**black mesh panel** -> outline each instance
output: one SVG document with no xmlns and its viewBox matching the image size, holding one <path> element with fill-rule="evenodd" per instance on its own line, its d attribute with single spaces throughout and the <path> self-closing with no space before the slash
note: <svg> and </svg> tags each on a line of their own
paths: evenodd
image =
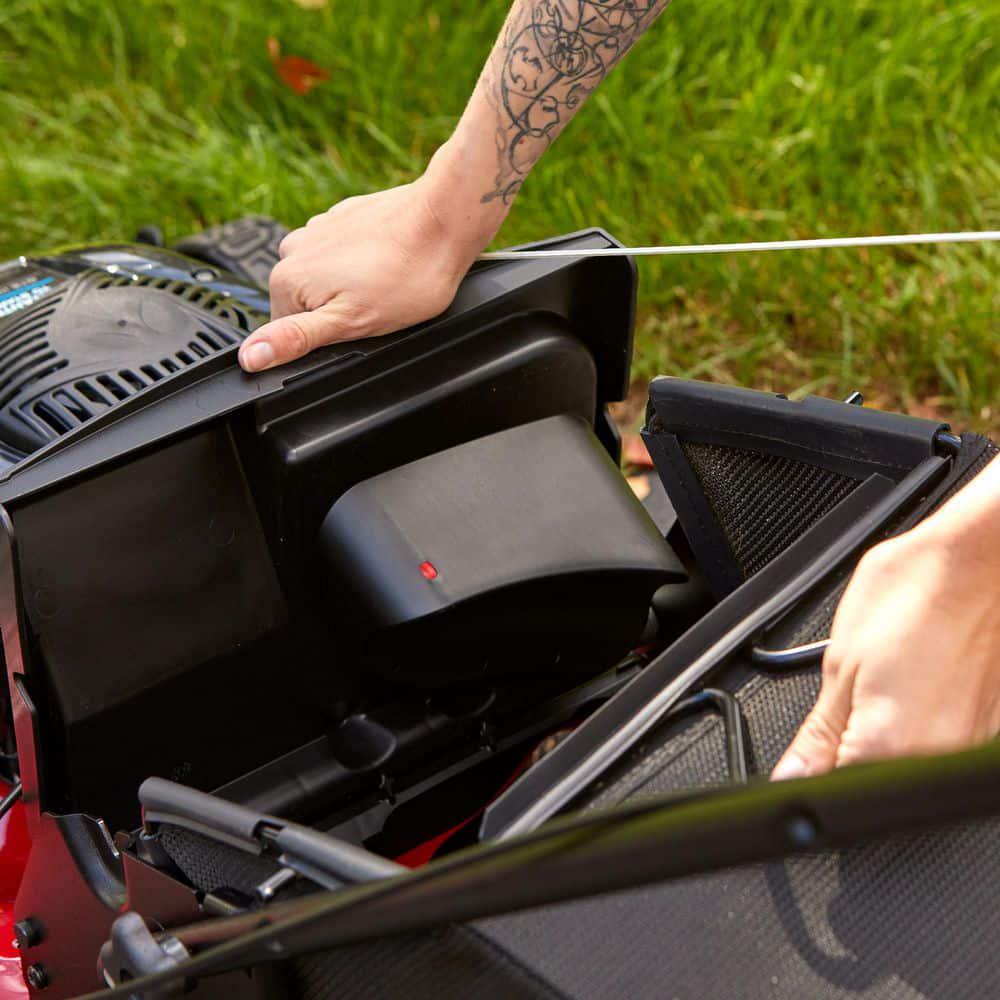
<svg viewBox="0 0 1000 1000">
<path fill-rule="evenodd" d="M 290 996 L 302 1000 L 395 1000 L 437 1000 L 442 997 L 474 997 L 492 1000 L 521 997 L 537 1000 L 557 1000 L 561 996 L 499 945 L 470 927 L 451 927 L 432 933 L 400 936 L 297 958 L 285 964 L 285 976 Z M 274 860 L 258 857 L 177 826 L 163 825 L 161 842 L 164 849 L 193 885 L 207 893 L 225 886 L 251 896 L 255 887 L 279 869 Z"/>
<path fill-rule="evenodd" d="M 273 860 L 256 856 L 182 828 L 165 824 L 161 829 L 161 845 L 171 859 L 197 889 L 208 892 L 224 887 L 235 889 L 249 895 L 257 885 L 278 871 L 279 865 Z"/>
<path fill-rule="evenodd" d="M 295 996 L 305 1000 L 339 1000 L 377 998 L 381 1000 L 439 1000 L 452 997 L 474 997 L 478 1000 L 506 1000 L 510 998 L 537 998 L 541 1000 L 556 1000 L 562 995 L 516 961 L 495 942 L 470 928 L 454 927 L 430 934 L 408 935 L 328 952 L 295 961 L 290 970 Z"/>
<path fill-rule="evenodd" d="M 681 722 L 667 723 L 654 732 L 633 752 L 611 769 L 591 792 L 581 807 L 587 809 L 612 807 L 627 800 L 654 796 L 678 790 L 720 784 L 728 780 L 722 719 L 714 714 L 704 714 Z M 769 773 L 814 702 L 820 686 L 819 667 L 777 676 L 756 675 L 736 693 L 745 717 L 751 773 Z"/>
<path fill-rule="evenodd" d="M 744 578 L 751 577 L 851 493 L 859 481 L 810 464 L 735 448 L 686 442 L 682 448 L 725 535 Z"/>
<path fill-rule="evenodd" d="M 578 999 L 616 997 L 698 1000 L 708 997 L 736 997 L 747 1000 L 969 1000 L 1000 996 L 1000 965 L 994 945 L 994 913 L 1000 885 L 1000 826 L 990 822 L 931 836 L 899 838 L 844 852 L 797 857 L 773 864 L 753 866 L 481 923 L 480 929 L 532 966 L 559 990 Z"/>
</svg>

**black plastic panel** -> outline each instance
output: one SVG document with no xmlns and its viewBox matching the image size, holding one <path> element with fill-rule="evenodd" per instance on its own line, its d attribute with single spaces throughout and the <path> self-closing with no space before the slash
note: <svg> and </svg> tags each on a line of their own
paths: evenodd
<svg viewBox="0 0 1000 1000">
<path fill-rule="evenodd" d="M 32 503 L 13 515 L 25 570 L 23 580 L 28 617 L 48 667 L 65 721 L 70 724 L 123 700 L 146 687 L 149 678 L 165 679 L 224 654 L 280 625 L 284 617 L 283 602 L 232 444 L 223 428 L 202 433 Z"/>
<path fill-rule="evenodd" d="M 26 505 L 12 516 L 22 559 L 25 609 L 39 667 L 29 679 L 33 697 L 41 708 L 48 774 L 62 774 L 74 794 L 100 815 L 117 814 L 108 800 L 125 793 L 120 783 L 137 773 L 189 773 L 210 783 L 220 747 L 206 735 L 227 718 L 231 707 L 241 701 L 230 692 L 239 675 L 226 667 L 236 654 L 251 662 L 264 639 L 285 624 L 285 606 L 232 443 L 223 426 L 201 433 Z M 257 756 L 283 727 L 269 723 L 270 707 L 262 690 L 253 713 L 263 739 L 233 752 L 235 757 Z M 184 683 L 192 685 L 173 715 L 163 692 Z"/>
</svg>

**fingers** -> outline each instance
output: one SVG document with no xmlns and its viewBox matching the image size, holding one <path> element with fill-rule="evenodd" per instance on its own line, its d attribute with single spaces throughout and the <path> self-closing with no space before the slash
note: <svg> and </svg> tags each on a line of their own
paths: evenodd
<svg viewBox="0 0 1000 1000">
<path fill-rule="evenodd" d="M 847 766 L 861 762 L 888 758 L 919 750 L 919 746 L 910 745 L 905 737 L 897 707 L 891 699 L 879 698 L 869 700 L 852 713 L 847 727 L 842 737 L 837 755 L 836 766 Z M 942 751 L 948 748 L 941 746 Z"/>
<path fill-rule="evenodd" d="M 269 292 L 271 316 L 273 320 L 307 310 L 308 306 L 305 301 L 306 283 L 302 267 L 295 259 L 286 256 L 277 263 L 272 270 L 269 281 Z M 297 233 L 286 236 L 285 241 L 292 239 Z M 284 240 L 281 246 L 285 246 Z"/>
<path fill-rule="evenodd" d="M 332 208 L 309 218 L 305 225 L 289 232 L 281 241 L 278 249 L 279 257 L 283 260 L 295 251 L 303 242 L 310 227 L 315 228 L 318 224 L 329 220 L 332 212 L 354 200 L 346 199 Z"/>
<path fill-rule="evenodd" d="M 292 253 L 297 245 L 301 243 L 302 239 L 305 235 L 305 228 L 303 227 L 294 230 L 286 234 L 279 244 L 278 251 L 280 259 L 284 259 Z"/>
<path fill-rule="evenodd" d="M 817 702 L 773 771 L 771 776 L 774 781 L 801 778 L 825 772 L 833 768 L 837 763 L 839 748 L 851 714 L 852 692 L 852 680 L 843 676 L 829 650 L 824 660 L 823 685 Z"/>
<path fill-rule="evenodd" d="M 341 324 L 333 310 L 326 307 L 310 312 L 304 312 L 283 316 L 261 327 L 244 342 L 239 351 L 239 364 L 248 372 L 256 372 L 300 358 L 318 347 L 341 339 Z"/>
</svg>

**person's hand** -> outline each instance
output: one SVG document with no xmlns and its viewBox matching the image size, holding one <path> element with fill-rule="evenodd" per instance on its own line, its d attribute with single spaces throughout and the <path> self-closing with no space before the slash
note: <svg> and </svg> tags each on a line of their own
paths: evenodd
<svg viewBox="0 0 1000 1000">
<path fill-rule="evenodd" d="M 505 208 L 481 206 L 478 191 L 471 194 L 464 208 L 460 183 L 448 184 L 448 165 L 441 166 L 440 154 L 433 169 L 412 184 L 377 193 L 345 200 L 288 235 L 280 245 L 281 258 L 270 277 L 271 321 L 254 332 L 239 349 L 239 362 L 246 371 L 255 372 L 299 358 L 314 349 L 334 342 L 388 334 L 439 315 L 451 302 L 465 273 L 503 220 Z"/>
<path fill-rule="evenodd" d="M 962 494 L 917 529 L 876 546 L 861 561 L 838 608 L 822 670 L 822 689 L 817 702 L 771 776 L 780 780 L 817 774 L 838 766 L 884 757 L 948 752 L 984 741 L 1000 733 L 1000 521 L 981 504 L 963 504 Z M 1000 482 L 1000 461 L 991 465 L 992 479 Z"/>
</svg>

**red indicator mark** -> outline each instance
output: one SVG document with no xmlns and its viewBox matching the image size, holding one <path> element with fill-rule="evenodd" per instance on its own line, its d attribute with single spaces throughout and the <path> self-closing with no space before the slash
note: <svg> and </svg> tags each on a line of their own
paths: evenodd
<svg viewBox="0 0 1000 1000">
<path fill-rule="evenodd" d="M 421 573 L 424 578 L 429 581 L 433 580 L 438 577 L 438 572 L 435 566 L 429 561 L 424 561 L 419 567 Z"/>
</svg>

